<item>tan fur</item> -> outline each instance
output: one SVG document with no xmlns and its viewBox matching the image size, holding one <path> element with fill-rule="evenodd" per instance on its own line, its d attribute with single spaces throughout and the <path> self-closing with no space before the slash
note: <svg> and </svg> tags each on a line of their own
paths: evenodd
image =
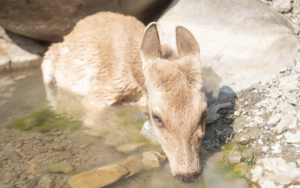
<svg viewBox="0 0 300 188">
<path fill-rule="evenodd" d="M 169 159 L 172 173 L 175 177 L 187 182 L 194 181 L 201 171 L 199 155 L 201 143 L 204 133 L 206 117 L 206 100 L 203 88 L 203 82 L 198 43 L 190 32 L 182 27 L 176 27 L 177 53 L 166 46 L 161 46 L 155 23 L 146 28 L 133 17 L 120 15 L 116 13 L 102 12 L 86 18 L 79 22 L 71 33 L 64 38 L 64 42 L 52 45 L 46 54 L 42 66 L 46 88 L 55 82 L 57 86 L 86 97 L 85 109 L 101 108 L 119 102 L 137 102 L 141 105 L 148 104 L 156 134 Z M 160 118 L 161 123 L 157 123 L 156 116 Z"/>
</svg>

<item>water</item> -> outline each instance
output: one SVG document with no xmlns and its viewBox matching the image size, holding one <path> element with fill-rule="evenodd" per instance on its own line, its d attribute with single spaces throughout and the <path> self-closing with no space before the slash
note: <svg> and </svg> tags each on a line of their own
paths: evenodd
<svg viewBox="0 0 300 188">
<path fill-rule="evenodd" d="M 57 97 L 51 107 L 47 102 L 42 80 L 41 70 L 27 71 L 0 75 L 0 181 L 3 187 L 23 187 L 46 176 L 50 179 L 53 187 L 67 187 L 66 183 L 70 175 L 66 174 L 50 174 L 46 172 L 47 167 L 60 162 L 67 162 L 76 168 L 71 175 L 100 166 L 109 164 L 124 159 L 129 155 L 117 151 L 117 147 L 126 143 L 145 143 L 148 145 L 134 154 L 140 154 L 144 151 L 154 150 L 163 153 L 162 148 L 153 141 L 149 140 L 140 133 L 143 124 L 148 117 L 136 107 L 118 105 L 110 107 L 103 111 L 90 114 L 84 111 L 81 106 L 81 98 L 62 91 L 57 91 Z M 187 185 L 178 182 L 171 176 L 168 162 L 162 167 L 155 170 L 142 172 L 134 176 L 106 187 L 147 188 L 171 188 L 175 187 L 208 188 L 220 187 L 225 188 L 243 188 L 248 186 L 246 180 L 238 178 L 233 178 L 227 173 L 219 168 L 218 163 L 222 158 L 222 153 L 202 150 L 203 175 L 197 183 Z M 87 126 L 83 125 L 87 118 L 92 119 Z"/>
</svg>

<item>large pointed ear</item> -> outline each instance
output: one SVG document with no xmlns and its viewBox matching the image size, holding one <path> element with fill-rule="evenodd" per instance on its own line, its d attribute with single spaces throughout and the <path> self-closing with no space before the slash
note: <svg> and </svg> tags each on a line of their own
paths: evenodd
<svg viewBox="0 0 300 188">
<path fill-rule="evenodd" d="M 181 26 L 177 26 L 179 27 L 176 27 L 176 41 L 177 49 L 179 57 L 190 56 L 199 55 L 200 51 L 198 43 L 192 33 L 185 28 Z"/>
<path fill-rule="evenodd" d="M 161 58 L 162 56 L 161 51 L 161 47 L 158 33 L 156 24 L 155 22 L 151 22 L 147 27 L 145 31 L 140 49 L 141 56 L 144 61 L 147 61 L 152 59 Z"/>
</svg>

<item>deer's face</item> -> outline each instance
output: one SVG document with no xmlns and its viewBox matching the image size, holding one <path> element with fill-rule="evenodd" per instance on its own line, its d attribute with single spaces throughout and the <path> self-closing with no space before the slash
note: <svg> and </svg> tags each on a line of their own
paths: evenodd
<svg viewBox="0 0 300 188">
<path fill-rule="evenodd" d="M 151 119 L 156 134 L 163 148 L 166 153 L 170 163 L 171 171 L 174 177 L 184 182 L 191 182 L 196 180 L 201 171 L 199 154 L 202 140 L 205 132 L 205 125 L 207 114 L 206 110 L 207 106 L 205 95 L 203 88 L 202 70 L 200 64 L 199 47 L 197 42 L 189 31 L 182 27 L 177 27 L 176 33 L 178 57 L 174 59 L 169 59 L 163 58 L 156 26 L 157 25 L 153 24 L 146 29 L 141 47 L 141 55 L 143 62 L 143 69 L 148 97 L 148 102 Z"/>
</svg>

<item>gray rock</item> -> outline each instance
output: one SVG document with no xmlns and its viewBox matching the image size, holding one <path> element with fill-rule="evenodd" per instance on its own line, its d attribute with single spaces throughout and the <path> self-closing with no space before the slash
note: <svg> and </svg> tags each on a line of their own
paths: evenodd
<svg viewBox="0 0 300 188">
<path fill-rule="evenodd" d="M 248 180 L 258 185 L 263 188 L 280 188 L 287 187 L 290 185 L 295 185 L 300 184 L 300 170 L 296 165 L 294 162 L 288 163 L 281 158 L 266 158 L 262 159 L 259 159 L 256 164 L 251 170 L 248 177 Z"/>
<path fill-rule="evenodd" d="M 279 88 L 285 91 L 295 90 L 299 90 L 300 78 L 300 74 L 294 74 L 296 75 L 291 75 L 283 77 L 279 79 L 280 85 L 279 83 Z"/>
<path fill-rule="evenodd" d="M 287 138 L 285 142 L 288 143 L 300 143 L 300 131 L 295 132 L 297 133 L 291 134 L 287 137 Z"/>
<path fill-rule="evenodd" d="M 46 50 L 46 46 L 42 45 L 35 41 L 31 39 L 11 33 L 6 31 L 0 26 L 0 72 L 5 71 L 12 70 L 25 69 L 35 67 L 39 67 L 41 63 L 43 54 Z"/>
<path fill-rule="evenodd" d="M 50 176 L 48 175 L 46 175 L 42 177 L 38 183 L 36 187 L 41 188 L 51 188 L 52 186 L 52 182 L 53 182 Z"/>
<path fill-rule="evenodd" d="M 288 130 L 289 125 L 293 122 L 295 116 L 292 114 L 287 114 L 285 115 L 284 115 L 280 122 L 277 124 L 274 130 L 275 134 L 282 134 L 287 128 Z"/>
<path fill-rule="evenodd" d="M 32 179 L 29 183 L 25 185 L 25 188 L 35 188 L 37 185 L 40 179 L 40 178 L 37 177 L 37 178 Z"/>
<path fill-rule="evenodd" d="M 62 37 L 70 32 L 76 23 L 81 19 L 98 12 L 105 11 L 118 12 L 127 15 L 137 16 L 140 19 L 145 19 L 149 17 L 149 14 L 152 9 L 159 10 L 164 4 L 169 3 L 165 0 L 164 1 L 158 0 L 145 0 L 141 1 L 137 0 L 121 0 L 123 1 L 115 0 L 75 0 L 77 1 L 67 0 L 59 3 L 51 2 L 46 0 L 34 1 L 25 1 L 11 0 L 0 4 L 0 25 L 6 29 L 24 36 L 40 40 L 52 42 L 62 40 Z"/>
<path fill-rule="evenodd" d="M 281 120 L 282 116 L 281 114 L 272 114 L 267 123 L 267 125 L 273 126 L 274 125 L 275 125 Z"/>
<path fill-rule="evenodd" d="M 285 114 L 297 114 L 297 112 L 294 106 L 293 106 L 286 102 L 282 102 L 281 104 L 280 102 L 279 108 L 281 111 L 282 112 Z"/>
<path fill-rule="evenodd" d="M 241 162 L 242 156 L 239 154 L 227 154 L 226 156 L 225 154 L 225 159 L 224 160 L 232 164 L 236 164 L 240 162 Z"/>
<path fill-rule="evenodd" d="M 290 22 L 267 6 L 258 1 L 248 0 L 239 1 L 231 0 L 180 0 L 163 15 L 158 21 L 160 28 L 162 43 L 172 41 L 171 46 L 175 49 L 175 40 L 170 38 L 175 38 L 175 27 L 179 25 L 183 26 L 191 31 L 199 43 L 201 51 L 201 57 L 204 68 L 204 81 L 206 90 L 212 98 L 216 99 L 220 97 L 224 94 L 235 93 L 243 89 L 248 88 L 259 81 L 266 82 L 270 80 L 281 68 L 294 65 L 294 59 L 296 56 L 296 49 L 298 42 L 293 33 L 294 28 Z M 265 66 L 260 66 L 262 61 Z"/>
<path fill-rule="evenodd" d="M 292 9 L 291 0 L 274 0 L 273 3 L 273 5 L 272 5 L 275 10 L 280 13 L 286 13 L 291 11 Z"/>
</svg>

